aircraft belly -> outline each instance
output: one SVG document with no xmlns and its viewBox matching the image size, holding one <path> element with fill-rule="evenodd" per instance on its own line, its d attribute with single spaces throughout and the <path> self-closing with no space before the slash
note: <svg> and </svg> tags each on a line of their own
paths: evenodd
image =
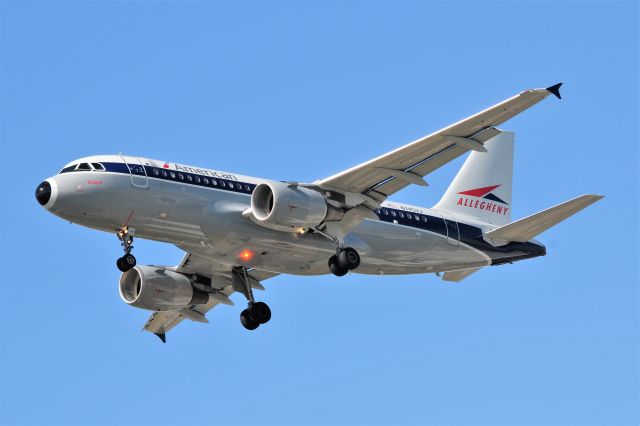
<svg viewBox="0 0 640 426">
<path fill-rule="evenodd" d="M 193 248 L 199 252 L 218 261 L 227 262 L 231 265 L 243 264 L 240 254 L 244 249 L 250 249 L 254 256 L 248 266 L 271 271 L 299 275 L 329 274 L 327 260 L 335 251 L 335 244 L 315 233 L 301 235 L 271 230 L 259 226 L 237 213 L 233 213 L 227 201 L 220 201 L 209 212 L 210 218 L 203 222 L 203 230 L 213 244 L 206 248 Z M 453 244 L 444 236 L 413 228 L 376 221 L 366 220 L 346 236 L 345 245 L 356 248 L 361 255 L 361 266 L 353 272 L 367 274 L 404 274 L 434 272 L 484 266 L 490 263 L 487 256 L 468 246 L 457 242 Z"/>
</svg>

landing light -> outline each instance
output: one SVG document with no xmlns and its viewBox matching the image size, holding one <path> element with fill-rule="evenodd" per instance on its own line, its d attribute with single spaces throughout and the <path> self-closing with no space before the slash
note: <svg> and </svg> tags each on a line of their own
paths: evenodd
<svg viewBox="0 0 640 426">
<path fill-rule="evenodd" d="M 245 249 L 240 253 L 240 257 L 243 261 L 247 262 L 251 260 L 253 258 L 254 254 L 251 250 Z"/>
</svg>

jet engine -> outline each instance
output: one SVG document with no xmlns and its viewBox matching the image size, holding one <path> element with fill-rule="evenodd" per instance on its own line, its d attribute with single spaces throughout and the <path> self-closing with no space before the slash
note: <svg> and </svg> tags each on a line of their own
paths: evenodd
<svg viewBox="0 0 640 426">
<path fill-rule="evenodd" d="M 129 305 L 144 309 L 156 311 L 179 310 L 195 304 L 203 304 L 208 302 L 210 296 L 201 290 L 195 289 L 187 276 L 161 267 L 140 265 L 122 274 L 119 283 L 119 290 L 121 298 Z"/>
<path fill-rule="evenodd" d="M 323 195 L 305 187 L 278 182 L 260 183 L 254 190 L 251 197 L 251 211 L 253 220 L 263 226 L 283 231 L 290 231 L 300 228 L 314 227 L 320 224 L 327 216 L 329 208 Z"/>
</svg>

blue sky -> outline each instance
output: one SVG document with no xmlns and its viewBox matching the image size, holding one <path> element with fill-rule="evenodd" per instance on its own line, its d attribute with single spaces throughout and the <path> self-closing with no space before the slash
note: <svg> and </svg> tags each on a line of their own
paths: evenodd
<svg viewBox="0 0 640 426">
<path fill-rule="evenodd" d="M 0 3 L 0 104 L 1 168 L 0 423 L 8 425 L 169 424 L 637 424 L 639 395 L 638 238 L 638 2 L 437 2 L 5 2 Z M 238 324 L 243 298 L 210 312 L 211 325 L 186 322 L 170 333 L 168 345 L 140 331 L 148 313 L 128 306 L 119 300 L 115 264 L 121 250 L 115 236 L 71 225 L 44 211 L 32 197 L 37 184 L 73 159 L 92 154 L 119 152 L 275 179 L 309 181 L 325 177 L 436 130 L 528 88 L 547 86 L 563 80 L 563 100 L 549 99 L 502 126 L 517 133 L 513 217 L 518 218 L 584 193 L 603 193 L 607 198 L 539 237 L 548 247 L 547 257 L 481 271 L 459 284 L 446 284 L 432 275 L 391 277 L 276 277 L 259 296 L 273 308 L 272 322 L 251 333 Z M 460 160 L 428 176 L 429 188 L 408 188 L 393 199 L 423 206 L 434 205 L 460 166 Z M 175 265 L 182 255 L 174 246 L 137 240 L 135 252 L 140 263 Z"/>
</svg>

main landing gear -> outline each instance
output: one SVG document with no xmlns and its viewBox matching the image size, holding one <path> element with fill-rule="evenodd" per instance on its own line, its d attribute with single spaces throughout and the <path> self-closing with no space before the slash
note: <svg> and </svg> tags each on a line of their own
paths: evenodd
<svg viewBox="0 0 640 426">
<path fill-rule="evenodd" d="M 118 269 L 123 272 L 126 272 L 135 267 L 136 263 L 136 259 L 131 253 L 133 246 L 133 236 L 135 232 L 135 229 L 124 226 L 117 231 L 117 235 L 119 240 L 120 240 L 125 254 L 121 257 L 117 259 L 116 264 Z"/>
<path fill-rule="evenodd" d="M 360 264 L 360 257 L 357 251 L 350 247 L 338 249 L 337 254 L 330 257 L 328 264 L 330 271 L 337 276 L 342 276 L 346 275 L 348 271 L 356 269 Z"/>
<path fill-rule="evenodd" d="M 332 241 L 336 244 L 336 254 L 330 257 L 328 261 L 328 266 L 332 274 L 340 277 L 346 275 L 349 271 L 357 268 L 360 264 L 360 255 L 353 247 L 343 247 L 344 239 L 344 233 L 339 222 L 327 222 L 323 229 L 313 228 L 313 231 Z"/>
<path fill-rule="evenodd" d="M 263 302 L 255 302 L 252 290 L 251 281 L 252 278 L 249 276 L 245 267 L 234 267 L 232 270 L 232 274 L 234 289 L 244 294 L 248 302 L 248 307 L 241 312 L 240 317 L 241 322 L 244 327 L 249 330 L 254 330 L 259 327 L 259 325 L 267 323 L 271 318 L 271 311 L 268 305 Z"/>
</svg>

